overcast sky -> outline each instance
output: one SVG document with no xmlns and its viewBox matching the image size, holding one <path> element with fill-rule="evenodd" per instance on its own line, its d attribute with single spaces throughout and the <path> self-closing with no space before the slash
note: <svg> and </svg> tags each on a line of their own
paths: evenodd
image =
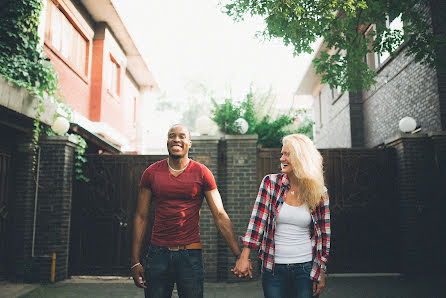
<svg viewBox="0 0 446 298">
<path fill-rule="evenodd" d="M 251 83 L 259 91 L 266 90 L 272 87 L 274 92 L 281 97 L 291 97 L 309 61 L 308 55 L 296 58 L 292 54 L 292 49 L 284 47 L 280 40 L 262 42 L 253 35 L 264 27 L 262 19 L 250 19 L 236 24 L 229 16 L 222 13 L 217 0 L 192 0 L 188 1 L 172 0 L 113 0 L 116 6 L 161 89 L 169 97 L 173 99 L 185 98 L 188 91 L 183 87 L 192 81 L 202 83 L 218 97 L 223 97 L 231 90 L 235 97 L 245 95 Z"/>
<path fill-rule="evenodd" d="M 195 119 L 209 112 L 202 111 L 203 106 L 209 110 L 211 106 L 210 95 L 220 101 L 230 94 L 236 100 L 241 100 L 251 87 L 258 93 L 265 93 L 271 88 L 276 101 L 273 106 L 287 111 L 295 101 L 293 94 L 297 88 L 300 80 L 311 60 L 309 55 L 293 57 L 292 48 L 284 46 L 281 40 L 262 41 L 254 35 L 265 27 L 263 20 L 250 18 L 237 24 L 228 16 L 222 12 L 217 0 L 112 0 L 157 82 L 161 90 L 161 96 L 157 95 L 149 106 L 150 111 L 143 112 L 150 115 L 144 127 L 145 133 L 150 139 L 150 151 L 144 153 L 165 153 L 165 136 L 169 126 L 176 123 L 186 124 L 194 133 L 198 131 L 196 125 L 185 121 L 184 115 L 188 115 L 189 119 Z M 164 102 L 180 108 L 161 111 L 156 109 L 161 97 Z M 201 90 L 197 85 L 204 86 L 206 90 L 205 95 L 197 96 L 196 92 Z M 193 104 L 195 113 L 184 113 L 185 109 Z"/>
</svg>

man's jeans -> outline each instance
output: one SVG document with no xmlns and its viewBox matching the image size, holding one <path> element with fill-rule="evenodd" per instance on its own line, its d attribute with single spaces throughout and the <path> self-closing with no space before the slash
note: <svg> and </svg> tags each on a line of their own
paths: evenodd
<svg viewBox="0 0 446 298">
<path fill-rule="evenodd" d="M 262 268 L 262 285 L 265 298 L 312 298 L 312 287 L 313 283 L 310 277 L 310 273 L 312 268 L 312 262 L 310 262 L 291 264 L 275 264 L 274 274 L 270 271 Z"/>
<path fill-rule="evenodd" d="M 145 268 L 145 275 L 147 282 L 147 289 L 144 290 L 146 298 L 170 298 L 173 290 L 174 283 L 176 283 L 179 297 L 190 298 L 203 298 L 203 288 L 204 272 L 202 256 L 202 251 L 198 249 L 183 250 L 175 251 L 169 251 L 168 248 L 150 245 Z"/>
</svg>

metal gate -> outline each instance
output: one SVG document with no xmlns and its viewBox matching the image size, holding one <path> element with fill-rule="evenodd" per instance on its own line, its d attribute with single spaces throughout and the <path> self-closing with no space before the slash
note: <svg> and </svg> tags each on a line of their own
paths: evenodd
<svg viewBox="0 0 446 298">
<path fill-rule="evenodd" d="M 3 241 L 0 241 L 0 280 L 5 277 L 8 271 L 7 268 L 8 266 L 7 261 L 10 257 L 8 253 L 9 247 L 8 248 L 9 241 L 5 241 L 5 239 L 9 239 L 8 234 L 8 225 L 10 221 L 10 208 L 9 204 L 11 176 L 12 175 L 11 166 L 11 162 L 12 160 L 10 152 L 1 149 L 2 149 L 0 145 L 0 239 Z"/>
<path fill-rule="evenodd" d="M 71 230 L 70 243 L 70 260 L 69 271 L 70 275 L 128 275 L 128 268 L 130 261 L 133 218 L 137 200 L 139 180 L 144 170 L 152 163 L 165 157 L 163 156 L 108 155 L 87 155 L 88 162 L 85 168 L 85 175 L 91 180 L 87 183 L 78 181 L 74 183 L 72 206 Z M 150 237 L 150 227 L 146 237 Z"/>
<path fill-rule="evenodd" d="M 397 204 L 396 177 L 396 159 L 395 152 L 391 149 L 364 149 L 331 149 L 319 150 L 324 158 L 324 166 L 325 178 L 330 197 L 330 201 L 332 236 L 329 267 L 329 272 L 395 272 L 397 265 L 396 250 L 398 246 L 396 237 L 397 221 L 395 217 Z M 260 149 L 258 153 L 258 172 L 259 182 L 266 174 L 279 172 L 280 149 Z"/>
</svg>

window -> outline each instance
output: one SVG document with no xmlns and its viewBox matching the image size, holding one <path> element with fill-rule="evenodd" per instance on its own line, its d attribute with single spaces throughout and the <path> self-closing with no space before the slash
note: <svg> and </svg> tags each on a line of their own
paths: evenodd
<svg viewBox="0 0 446 298">
<path fill-rule="evenodd" d="M 60 55 L 68 61 L 74 69 L 84 75 L 87 75 L 87 56 L 88 42 L 74 26 L 66 16 L 52 1 L 48 1 L 47 4 L 46 18 L 47 18 L 45 29 L 45 40 L 51 44 L 52 48 L 58 51 Z"/>
<path fill-rule="evenodd" d="M 369 53 L 366 57 L 367 64 L 373 69 L 376 70 L 390 57 L 391 53 L 389 52 L 379 54 L 375 53 Z M 401 15 L 398 16 L 392 19 L 388 17 L 387 18 L 386 23 L 386 27 L 393 31 L 397 30 L 403 32 L 403 22 L 401 18 Z M 366 32 L 366 37 L 370 38 L 371 33 L 376 30 L 376 26 L 375 25 L 371 25 Z M 401 41 L 401 43 L 396 46 L 399 47 L 402 43 Z"/>
<path fill-rule="evenodd" d="M 120 83 L 120 67 L 119 65 L 114 58 L 110 54 L 109 67 L 109 79 L 108 88 L 110 92 L 114 95 L 119 95 L 120 89 L 119 87 Z"/>
<path fill-rule="evenodd" d="M 337 88 L 332 88 L 331 90 L 331 94 L 332 104 L 334 104 L 339 98 L 343 93 L 341 87 L 339 86 L 335 87 Z"/>
</svg>

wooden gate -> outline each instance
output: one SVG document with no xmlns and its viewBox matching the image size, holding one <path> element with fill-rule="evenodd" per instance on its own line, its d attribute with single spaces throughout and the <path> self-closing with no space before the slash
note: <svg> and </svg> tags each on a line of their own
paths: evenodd
<svg viewBox="0 0 446 298">
<path fill-rule="evenodd" d="M 326 149 L 320 151 L 324 158 L 324 172 L 330 198 L 332 237 L 329 267 L 329 272 L 395 272 L 397 268 L 397 241 L 396 232 L 397 228 L 396 209 L 397 205 L 396 178 L 396 159 L 395 152 L 391 149 Z M 258 153 L 258 171 L 259 183 L 266 174 L 279 172 L 280 149 L 261 149 Z"/>
<path fill-rule="evenodd" d="M 84 174 L 91 179 L 88 183 L 75 181 L 73 191 L 70 248 L 70 264 L 69 269 L 70 275 L 128 275 L 128 268 L 130 261 L 133 218 L 139 187 L 139 180 L 144 170 L 152 163 L 165 157 L 159 156 L 114 155 L 87 155 L 88 162 Z M 146 237 L 150 237 L 150 230 Z"/>
</svg>

